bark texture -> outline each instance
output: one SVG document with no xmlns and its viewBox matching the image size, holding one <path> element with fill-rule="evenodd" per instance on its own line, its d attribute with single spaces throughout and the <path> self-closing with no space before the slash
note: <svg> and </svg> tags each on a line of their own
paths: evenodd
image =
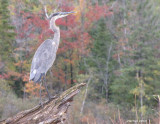
<svg viewBox="0 0 160 124">
<path fill-rule="evenodd" d="M 81 87 L 82 87 L 86 84 L 84 83 L 80 83 L 82 84 L 78 84 L 69 89 L 65 91 L 58 97 L 54 99 L 51 99 L 51 100 L 44 103 L 43 106 L 39 106 L 39 105 L 29 110 L 27 110 L 20 112 L 14 116 L 0 122 L 0 124 L 59 124 L 63 123 L 62 124 L 67 122 L 67 111 L 69 107 L 72 104 L 69 104 L 73 101 L 73 97 L 78 93 L 79 93 Z"/>
</svg>

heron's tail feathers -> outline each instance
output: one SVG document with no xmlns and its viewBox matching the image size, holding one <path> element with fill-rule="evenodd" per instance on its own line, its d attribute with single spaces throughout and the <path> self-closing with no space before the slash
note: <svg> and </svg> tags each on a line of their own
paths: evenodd
<svg viewBox="0 0 160 124">
<path fill-rule="evenodd" d="M 33 70 L 31 73 L 30 71 L 30 76 L 29 81 L 33 80 L 36 74 L 36 72 L 35 74 Z"/>
<path fill-rule="evenodd" d="M 45 73 L 35 72 L 37 73 L 32 73 L 31 72 L 29 81 L 32 80 L 36 83 L 40 82 L 43 75 L 44 77 Z"/>
</svg>

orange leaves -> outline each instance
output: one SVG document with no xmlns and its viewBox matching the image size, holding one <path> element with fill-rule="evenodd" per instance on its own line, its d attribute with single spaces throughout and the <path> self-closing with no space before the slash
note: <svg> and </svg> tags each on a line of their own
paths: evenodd
<svg viewBox="0 0 160 124">
<path fill-rule="evenodd" d="M 68 59 L 64 59 L 64 62 L 68 63 L 72 63 L 73 65 L 73 62 L 72 61 Z"/>
<path fill-rule="evenodd" d="M 37 96 L 38 97 L 39 96 L 40 84 L 36 84 L 32 82 L 28 82 L 30 83 L 26 83 L 25 86 L 25 92 L 33 96 Z M 44 90 L 45 88 L 41 86 L 41 90 Z"/>
<path fill-rule="evenodd" d="M 15 66 L 19 68 L 21 68 L 22 72 L 20 73 L 12 71 L 12 73 L 10 70 L 9 75 L 14 77 L 15 81 L 16 80 L 20 78 L 25 82 L 28 82 L 29 80 L 29 73 L 25 72 L 25 68 L 29 68 L 30 66 L 27 61 L 28 60 L 23 61 L 19 61 L 16 63 L 14 63 Z"/>
<path fill-rule="evenodd" d="M 59 58 L 55 60 L 58 61 L 56 64 L 55 68 L 58 70 L 53 72 L 53 74 L 57 82 L 68 83 L 72 82 L 76 82 L 76 77 L 74 77 L 77 72 L 79 71 L 77 68 L 82 56 L 87 56 L 89 52 L 90 48 L 89 44 L 91 43 L 91 38 L 88 32 L 92 27 L 93 23 L 101 18 L 106 16 L 109 15 L 108 10 L 108 6 L 105 5 L 101 6 L 97 4 L 95 6 L 87 4 L 87 0 L 79 0 L 78 4 L 77 5 L 73 5 L 73 1 L 67 0 L 62 0 L 62 2 L 60 6 L 61 7 L 61 11 L 76 11 L 77 13 L 69 16 L 65 18 L 59 19 L 56 22 L 57 25 L 60 26 L 61 32 L 61 40 L 57 55 Z M 37 14 L 33 13 L 24 11 L 20 11 L 20 15 L 19 15 L 22 19 L 20 20 L 23 20 L 22 24 L 18 30 L 17 33 L 18 34 L 17 38 L 23 41 L 32 41 L 28 44 L 29 51 L 30 52 L 26 54 L 30 54 L 37 46 L 32 44 L 35 40 L 40 42 L 36 44 L 39 44 L 45 40 L 53 37 L 54 32 L 52 32 L 49 28 L 49 21 L 45 19 L 43 11 L 37 11 Z M 29 74 L 30 73 L 23 73 L 27 71 L 28 71 L 30 67 L 28 59 L 24 61 L 19 61 L 14 65 L 18 68 L 22 69 L 22 73 L 17 73 L 11 72 L 10 76 L 11 75 L 13 75 L 21 78 L 24 82 L 28 82 Z M 26 92 L 33 94 L 36 94 L 36 88 L 37 90 L 39 86 L 28 83 L 26 85 Z M 24 49 L 18 48 L 14 51 L 19 52 L 25 52 L 26 50 L 24 46 Z M 47 8 L 49 11 L 50 14 L 52 11 L 53 6 L 51 5 L 47 5 Z M 72 77 L 71 73 L 73 73 Z M 72 67 L 73 69 L 70 68 Z"/>
<path fill-rule="evenodd" d="M 23 62 L 22 61 L 18 61 L 20 62 L 14 63 L 14 65 L 19 67 L 22 66 Z"/>
<path fill-rule="evenodd" d="M 60 68 L 58 68 L 58 71 L 54 71 L 53 74 L 56 78 L 57 77 L 58 80 L 56 81 L 63 83 L 64 84 L 68 82 L 65 80 L 65 72 Z"/>
<path fill-rule="evenodd" d="M 75 65 L 76 59 L 78 62 L 79 58 L 77 57 L 77 53 L 73 53 L 71 57 L 71 59 L 64 59 L 64 61 L 67 65 L 70 64 Z"/>
<path fill-rule="evenodd" d="M 25 84 L 26 89 L 25 92 L 29 93 L 34 91 L 36 89 L 33 82 L 30 82 Z"/>
<path fill-rule="evenodd" d="M 118 51 L 120 52 L 115 54 L 114 53 L 113 58 L 118 59 L 118 57 L 122 57 L 124 54 L 124 52 L 122 51 Z"/>
<path fill-rule="evenodd" d="M 9 76 L 13 76 L 14 77 L 14 81 L 15 80 L 19 79 L 22 75 L 23 74 L 13 71 L 9 71 L 8 74 Z"/>
<path fill-rule="evenodd" d="M 21 78 L 24 82 L 28 82 L 29 80 L 29 73 L 25 74 L 27 73 L 21 73 L 13 71 L 8 71 L 7 76 L 8 78 L 11 77 L 14 79 L 12 80 L 17 80 Z M 5 77 L 6 77 L 6 76 L 5 75 Z"/>
<path fill-rule="evenodd" d="M 90 115 L 86 115 L 81 118 L 81 122 L 84 123 L 90 123 L 88 122 L 96 123 L 96 122 L 95 118 L 93 114 L 88 114 Z"/>
<path fill-rule="evenodd" d="M 28 82 L 29 80 L 29 73 L 24 75 L 23 75 L 22 79 L 24 82 Z"/>
</svg>

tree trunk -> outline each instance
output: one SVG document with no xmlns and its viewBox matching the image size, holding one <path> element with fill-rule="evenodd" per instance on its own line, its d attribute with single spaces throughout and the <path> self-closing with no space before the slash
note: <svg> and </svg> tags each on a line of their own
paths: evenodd
<svg viewBox="0 0 160 124">
<path fill-rule="evenodd" d="M 29 110 L 27 110 L 20 112 L 14 116 L 6 119 L 0 122 L 0 124 L 58 124 L 67 122 L 67 111 L 69 107 L 71 102 L 73 101 L 73 97 L 81 90 L 78 90 L 86 84 L 84 83 L 80 83 L 82 84 L 78 84 L 65 91 L 58 97 L 54 99 L 51 99 L 51 100 L 44 103 L 43 106 L 41 106 L 39 105 Z"/>
</svg>

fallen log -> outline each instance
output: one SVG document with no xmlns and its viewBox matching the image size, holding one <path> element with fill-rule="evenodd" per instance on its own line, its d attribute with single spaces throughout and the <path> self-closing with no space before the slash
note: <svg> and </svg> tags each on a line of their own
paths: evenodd
<svg viewBox="0 0 160 124">
<path fill-rule="evenodd" d="M 84 83 L 80 83 L 82 84 L 78 84 L 63 92 L 61 95 L 54 99 L 54 98 L 49 101 L 45 102 L 42 107 L 39 105 L 31 109 L 20 112 L 12 117 L 6 119 L 0 122 L 0 124 L 59 124 L 67 122 L 67 111 L 69 107 L 72 104 L 69 104 L 73 101 L 73 97 L 77 94 L 79 93 L 81 87 L 82 87 L 86 84 Z"/>
</svg>

